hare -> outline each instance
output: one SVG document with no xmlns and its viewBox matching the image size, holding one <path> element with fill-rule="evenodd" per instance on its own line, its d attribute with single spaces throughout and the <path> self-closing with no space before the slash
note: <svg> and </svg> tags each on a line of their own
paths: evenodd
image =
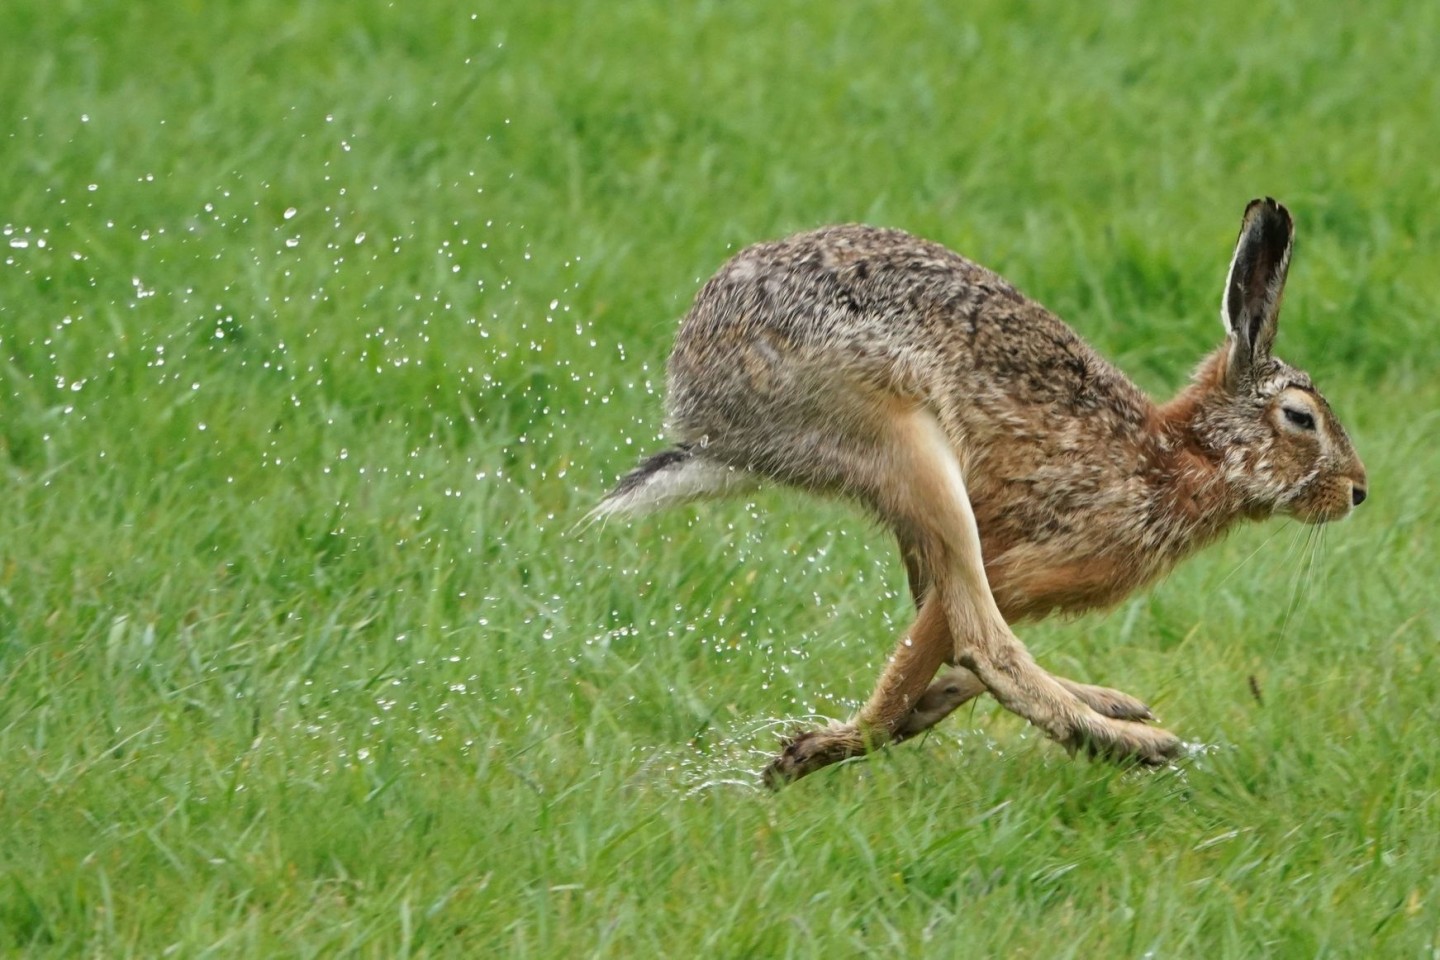
<svg viewBox="0 0 1440 960">
<path fill-rule="evenodd" d="M 1038 665 L 1010 627 L 1022 621 L 1112 605 L 1241 521 L 1283 514 L 1314 524 L 1343 518 L 1367 497 L 1366 471 L 1339 421 L 1308 375 L 1271 355 L 1295 230 L 1289 211 L 1268 197 L 1247 205 L 1221 300 L 1225 339 L 1174 398 L 1158 406 L 1060 320 L 997 275 L 937 244 L 894 230 L 855 225 L 829 227 L 743 249 L 703 286 L 681 326 L 667 368 L 667 426 L 676 446 L 645 458 L 591 513 L 601 518 L 749 490 L 765 480 L 856 501 L 895 532 L 918 614 L 883 670 L 874 692 L 852 721 L 795 735 L 763 774 L 772 787 L 926 729 L 965 701 L 985 691 L 1065 747 L 1120 761 L 1161 764 L 1180 753 L 1180 739 L 1155 725 L 1147 705 L 1125 693 L 1054 677 Z"/>
</svg>

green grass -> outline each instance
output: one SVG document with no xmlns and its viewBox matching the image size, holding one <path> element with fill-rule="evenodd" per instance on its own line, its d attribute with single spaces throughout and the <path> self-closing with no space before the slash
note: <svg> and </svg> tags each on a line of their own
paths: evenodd
<svg viewBox="0 0 1440 960">
<path fill-rule="evenodd" d="M 1433 957 L 1440 946 L 1440 640 L 1437 482 L 1440 129 L 1440 7 L 1410 4 L 1151 4 L 727 3 L 222 4 L 13 0 L 0 8 L 0 635 L 0 954 L 44 956 L 1335 956 Z M 1135 691 L 1206 752 L 1180 770 L 1141 776 L 1069 759 L 988 702 L 951 720 L 944 732 L 769 795 L 744 785 L 773 743 L 773 722 L 852 709 L 908 616 L 902 574 L 887 540 L 851 511 L 780 492 L 574 536 L 566 532 L 618 474 L 657 443 L 664 362 L 674 324 L 699 282 L 740 244 L 828 221 L 865 220 L 910 228 L 971 254 L 1054 308 L 1152 391 L 1169 391 L 1217 339 L 1220 284 L 1243 203 L 1261 193 L 1284 199 L 1300 226 L 1279 352 L 1312 371 L 1350 427 L 1372 476 L 1372 500 L 1319 544 L 1283 521 L 1241 532 L 1106 616 L 1030 626 L 1022 636 L 1053 670 Z"/>
</svg>

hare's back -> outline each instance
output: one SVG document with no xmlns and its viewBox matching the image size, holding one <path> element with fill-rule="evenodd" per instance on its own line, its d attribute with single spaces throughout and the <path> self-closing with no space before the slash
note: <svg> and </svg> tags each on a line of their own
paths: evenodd
<svg viewBox="0 0 1440 960">
<path fill-rule="evenodd" d="M 940 245 L 898 230 L 851 225 L 822 229 L 747 248 L 728 261 L 701 290 L 678 335 L 669 370 L 672 411 L 716 400 L 716 394 L 739 389 L 754 398 L 812 393 L 814 378 L 844 375 L 898 392 L 931 398 L 986 395 L 1018 409 L 1041 406 L 1081 415 L 1099 406 L 1128 407 L 1140 401 L 1129 382 L 1056 317 L 993 272 Z"/>
<path fill-rule="evenodd" d="M 782 336 L 802 345 L 822 345 L 861 331 L 877 341 L 903 343 L 911 336 L 946 319 L 941 313 L 974 313 L 993 295 L 1016 301 L 1025 299 L 1000 277 L 944 247 L 898 230 L 856 225 L 830 226 L 744 249 L 725 264 L 703 287 L 681 329 L 681 341 L 742 337 L 751 332 Z"/>
</svg>

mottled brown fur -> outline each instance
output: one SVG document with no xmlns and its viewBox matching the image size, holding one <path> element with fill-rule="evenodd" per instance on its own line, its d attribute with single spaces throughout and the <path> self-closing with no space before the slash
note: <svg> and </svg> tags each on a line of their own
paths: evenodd
<svg viewBox="0 0 1440 960">
<path fill-rule="evenodd" d="M 631 512 L 764 479 L 858 500 L 896 532 L 919 610 L 917 623 L 897 647 L 872 696 L 853 722 L 797 737 L 766 773 L 770 782 L 784 782 L 888 740 L 912 736 L 982 689 L 1068 747 L 1153 763 L 1175 755 L 1179 740 L 1143 722 L 1150 712 L 1134 697 L 1053 677 L 1036 665 L 1009 626 L 1028 619 L 1107 606 L 1167 572 L 1180 558 L 1220 536 L 1237 521 L 1284 513 L 1312 522 L 1336 519 L 1365 497 L 1365 471 L 1331 409 L 1303 373 L 1270 356 L 1294 231 L 1286 209 L 1267 199 L 1248 206 L 1221 305 L 1227 342 L 1201 363 L 1191 383 L 1169 402 L 1158 406 L 1060 320 L 997 275 L 938 245 L 898 231 L 861 226 L 830 227 L 742 250 L 705 284 L 680 329 L 668 367 L 668 429 L 685 451 L 640 467 L 596 512 Z M 956 667 L 929 682 L 944 662 Z"/>
</svg>

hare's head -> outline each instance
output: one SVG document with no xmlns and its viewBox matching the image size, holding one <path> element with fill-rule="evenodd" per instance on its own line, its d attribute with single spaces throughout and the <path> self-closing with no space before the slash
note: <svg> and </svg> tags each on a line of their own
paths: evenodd
<svg viewBox="0 0 1440 960">
<path fill-rule="evenodd" d="M 1268 198 L 1248 204 L 1226 283 L 1221 314 L 1227 333 L 1226 344 L 1203 365 L 1198 375 L 1203 388 L 1194 425 L 1199 440 L 1218 461 L 1227 484 L 1241 497 L 1245 511 L 1258 515 L 1281 513 L 1314 524 L 1343 518 L 1367 496 L 1367 474 L 1344 429 L 1308 375 L 1271 355 L 1293 242 L 1294 224 L 1286 208 Z"/>
</svg>

